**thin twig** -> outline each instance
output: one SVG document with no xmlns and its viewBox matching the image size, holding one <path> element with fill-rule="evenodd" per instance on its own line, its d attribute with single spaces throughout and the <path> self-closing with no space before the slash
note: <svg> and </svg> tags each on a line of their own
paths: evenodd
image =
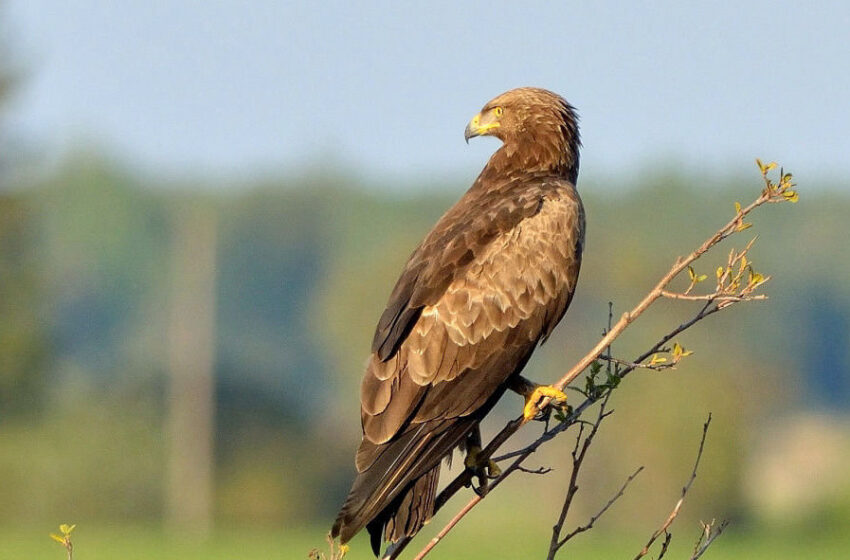
<svg viewBox="0 0 850 560">
<path fill-rule="evenodd" d="M 640 466 L 635 472 L 631 474 L 617 492 L 605 505 L 599 512 L 590 518 L 590 520 L 585 525 L 577 527 L 563 537 L 558 543 L 558 549 L 562 546 L 569 540 L 578 534 L 591 529 L 596 521 L 621 497 L 624 495 L 626 489 L 637 476 L 643 471 L 644 467 Z"/>
<path fill-rule="evenodd" d="M 553 527 L 547 560 L 552 560 L 557 552 L 564 543 L 559 541 L 567 515 L 579 486 L 577 484 L 578 475 L 589 448 L 602 422 L 608 416 L 605 412 L 606 406 L 610 397 L 610 391 L 601 402 L 596 420 L 593 424 L 587 436 L 582 440 L 584 425 L 580 427 L 572 453 L 572 469 L 567 491 L 558 520 Z"/>
<path fill-rule="evenodd" d="M 767 299 L 767 296 L 763 294 L 749 296 L 729 295 L 712 294 L 698 295 L 690 295 L 662 290 L 661 295 L 669 299 L 674 299 L 692 301 L 732 301 L 737 302 L 744 301 L 763 300 Z"/>
<path fill-rule="evenodd" d="M 520 471 L 529 474 L 542 475 L 550 473 L 553 469 L 549 467 L 540 467 L 536 469 L 531 469 L 520 466 L 518 469 Z"/>
<path fill-rule="evenodd" d="M 638 363 L 611 357 L 605 354 L 599 356 L 599 359 L 621 366 L 628 367 L 632 369 L 636 369 L 641 368 L 659 371 L 672 368 L 676 365 L 672 363 L 659 363 L 655 364 L 649 363 Z"/>
<path fill-rule="evenodd" d="M 665 537 L 660 549 L 659 554 L 656 560 L 661 560 L 667 552 L 669 546 L 672 539 L 672 534 L 666 531 L 665 532 Z"/>
<path fill-rule="evenodd" d="M 480 496 L 476 495 L 474 500 L 472 500 L 453 517 L 440 531 L 414 558 L 414 560 L 420 560 L 426 556 L 465 515 L 470 510 L 480 501 L 484 498 Z"/>
<path fill-rule="evenodd" d="M 655 531 L 641 551 L 635 556 L 634 560 L 638 560 L 647 554 L 650 548 L 661 534 L 667 535 L 662 546 L 662 554 L 666 549 L 671 537 L 668 530 L 678 515 L 685 498 L 697 475 L 697 472 L 702 455 L 707 434 L 712 418 L 710 413 L 704 425 L 696 459 L 690 477 L 682 490 L 681 496 L 668 516 L 660 528 Z"/>
<path fill-rule="evenodd" d="M 698 560 L 708 548 L 722 533 L 728 525 L 728 520 L 724 520 L 716 529 L 713 528 L 714 522 L 703 524 L 703 531 L 695 546 L 694 552 L 690 559 L 691 560 Z"/>
</svg>

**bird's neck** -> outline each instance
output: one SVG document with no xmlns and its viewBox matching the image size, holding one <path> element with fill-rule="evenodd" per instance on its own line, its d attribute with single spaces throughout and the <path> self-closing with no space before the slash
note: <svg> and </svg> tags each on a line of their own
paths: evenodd
<svg viewBox="0 0 850 560">
<path fill-rule="evenodd" d="M 577 180 L 579 166 L 578 155 L 578 146 L 567 146 L 562 139 L 552 139 L 547 142 L 528 142 L 506 141 L 491 157 L 481 174 L 482 178 L 497 178 L 514 175 L 519 171 L 526 174 L 552 176 L 566 179 L 575 184 Z"/>
</svg>

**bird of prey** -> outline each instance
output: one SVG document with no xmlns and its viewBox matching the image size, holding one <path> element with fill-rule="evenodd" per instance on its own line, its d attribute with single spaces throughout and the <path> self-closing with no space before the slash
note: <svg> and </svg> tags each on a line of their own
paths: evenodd
<svg viewBox="0 0 850 560">
<path fill-rule="evenodd" d="M 479 423 L 508 388 L 526 396 L 525 417 L 537 414 L 537 404 L 544 396 L 563 402 L 567 397 L 555 388 L 532 383 L 519 375 L 537 345 L 547 339 L 568 308 L 576 287 L 585 235 L 584 209 L 576 188 L 580 143 L 576 110 L 560 96 L 543 89 L 517 88 L 490 100 L 466 127 L 465 137 L 494 136 L 502 142 L 469 190 L 440 219 L 408 259 L 378 323 L 360 392 L 362 439 L 355 456 L 356 478 L 330 533 L 344 545 L 364 526 L 370 534 L 373 552 L 378 556 L 382 539 L 391 542 L 414 534 L 432 517 L 441 463 L 457 448 L 467 449 L 466 465 L 483 480 L 482 471 L 496 469 L 495 463 L 475 460 L 480 448 Z"/>
</svg>

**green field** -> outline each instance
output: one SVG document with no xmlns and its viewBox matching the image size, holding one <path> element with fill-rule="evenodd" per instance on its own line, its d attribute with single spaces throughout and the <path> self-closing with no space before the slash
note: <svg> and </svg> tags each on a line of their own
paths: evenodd
<svg viewBox="0 0 850 560">
<path fill-rule="evenodd" d="M 177 536 L 170 536 L 158 529 L 138 527 L 89 527 L 81 524 L 74 533 L 74 558 L 78 560 L 136 560 L 146 559 L 169 560 L 214 560 L 287 558 L 306 558 L 309 549 L 323 545 L 323 528 L 235 529 L 222 530 L 204 542 Z M 717 560 L 740 559 L 844 559 L 850 557 L 850 534 L 838 534 L 744 533 L 731 526 L 702 558 Z M 517 528 L 504 519 L 497 527 L 480 525 L 465 527 L 450 535 L 429 557 L 436 559 L 544 558 L 548 540 L 547 527 Z M 630 559 L 640 550 L 648 535 L 635 534 L 627 536 L 594 530 L 576 538 L 573 544 L 563 549 L 558 558 Z M 65 560 L 65 551 L 48 537 L 49 528 L 4 528 L 0 529 L 0 559 L 24 559 Z M 688 559 L 698 527 L 674 526 L 674 538 L 666 559 Z M 347 558 L 356 560 L 373 558 L 365 538 L 357 537 Z M 414 550 L 410 549 L 405 557 L 412 558 Z M 420 537 L 419 547 L 427 540 Z M 657 556 L 656 550 L 648 558 Z"/>
</svg>

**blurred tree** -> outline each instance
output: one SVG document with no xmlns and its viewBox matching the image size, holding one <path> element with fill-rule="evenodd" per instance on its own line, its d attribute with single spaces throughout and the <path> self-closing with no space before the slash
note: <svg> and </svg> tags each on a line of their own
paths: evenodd
<svg viewBox="0 0 850 560">
<path fill-rule="evenodd" d="M 807 306 L 801 321 L 801 332 L 807 339 L 800 365 L 802 371 L 806 371 L 809 379 L 807 385 L 812 396 L 817 400 L 817 404 L 822 404 L 831 409 L 845 412 L 850 406 L 850 354 L 847 347 L 847 342 L 850 338 L 850 321 L 848 321 L 848 310 L 843 306 L 842 297 L 829 286 L 813 290 L 807 301 Z"/>
<path fill-rule="evenodd" d="M 17 71 L 11 66 L 5 19 L 0 20 L 0 411 L 31 412 L 39 408 L 39 396 L 44 376 L 45 338 L 38 312 L 41 297 L 34 251 L 35 224 L 29 202 L 23 193 L 11 189 L 9 178 L 13 164 L 10 134 L 5 125 L 6 112 L 13 88 L 17 82 Z M 5 10 L 4 2 L 0 2 L 0 12 Z"/>
<path fill-rule="evenodd" d="M 0 410 L 7 412 L 34 412 L 40 409 L 46 357 L 46 341 L 42 318 L 38 315 L 42 299 L 41 288 L 37 275 L 37 264 L 33 249 L 33 216 L 27 202 L 19 195 L 0 194 Z"/>
<path fill-rule="evenodd" d="M 13 165 L 15 152 L 10 132 L 6 127 L 5 117 L 14 89 L 18 85 L 20 78 L 18 68 L 13 65 L 13 57 L 10 53 L 9 30 L 7 24 L 7 18 L 3 17 L 6 10 L 4 1 L 0 0 L 0 179 L 8 175 Z"/>
</svg>

